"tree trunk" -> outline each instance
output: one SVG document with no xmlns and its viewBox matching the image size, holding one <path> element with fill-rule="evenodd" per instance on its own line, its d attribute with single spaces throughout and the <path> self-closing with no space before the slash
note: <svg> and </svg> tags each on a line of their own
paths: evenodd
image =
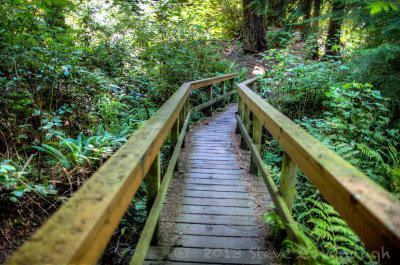
<svg viewBox="0 0 400 265">
<path fill-rule="evenodd" d="M 268 26 L 275 26 L 282 27 L 284 23 L 283 18 L 284 20 L 286 10 L 285 5 L 285 0 L 268 0 L 268 6 L 267 10 L 266 21 Z"/>
<path fill-rule="evenodd" d="M 340 0 L 334 0 L 332 4 L 332 11 L 333 15 L 330 20 L 328 28 L 328 32 L 327 39 L 325 47 L 325 53 L 324 58 L 325 58 L 329 56 L 340 56 L 340 33 L 342 25 L 342 19 L 341 17 L 344 9 L 344 5 L 342 1 Z"/>
<path fill-rule="evenodd" d="M 313 38 L 311 51 L 311 55 L 312 59 L 317 60 L 319 57 L 319 48 L 318 44 L 319 34 L 319 24 L 318 20 L 314 20 L 312 24 L 312 31 L 314 35 Z M 314 19 L 320 16 L 321 10 L 321 5 L 323 0 L 314 0 L 314 8 L 313 17 Z"/>
<path fill-rule="evenodd" d="M 308 21 L 310 20 L 311 16 L 311 12 L 313 0 L 306 0 L 301 2 L 301 11 L 304 15 L 303 19 L 303 23 L 301 25 L 301 31 L 303 35 L 303 38 L 306 39 L 310 33 L 310 24 Z"/>
<path fill-rule="evenodd" d="M 253 2 L 253 0 L 243 0 L 243 27 L 241 31 L 240 38 L 244 45 L 246 50 L 253 51 L 257 51 L 262 50 L 266 47 L 265 32 L 265 17 L 264 13 L 260 14 L 256 11 L 254 5 L 249 8 L 249 4 Z M 259 6 L 259 8 L 263 13 L 266 7 Z"/>
</svg>

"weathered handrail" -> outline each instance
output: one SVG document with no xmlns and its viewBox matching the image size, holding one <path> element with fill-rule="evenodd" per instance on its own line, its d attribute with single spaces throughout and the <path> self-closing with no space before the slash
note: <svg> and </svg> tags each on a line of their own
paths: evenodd
<svg viewBox="0 0 400 265">
<path fill-rule="evenodd" d="M 338 155 L 326 147 L 255 93 L 256 89 L 255 83 L 258 78 L 253 78 L 237 85 L 237 90 L 239 97 L 238 125 L 252 152 L 252 164 L 255 163 L 270 191 L 273 200 L 282 219 L 286 224 L 286 229 L 291 239 L 301 243 L 303 236 L 298 234 L 293 235 L 293 222 L 293 218 L 286 215 L 291 212 L 291 205 L 293 200 L 297 171 L 296 165 L 303 171 L 328 202 L 338 211 L 340 215 L 364 242 L 369 251 L 377 251 L 382 254 L 380 262 L 390 264 L 398 264 L 400 260 L 400 202 L 392 195 Z M 261 127 L 257 124 L 262 124 L 278 142 L 284 150 L 284 155 L 279 192 L 274 182 L 266 174 L 262 160 L 258 153 L 257 147 L 261 142 Z M 253 142 L 247 133 L 250 123 L 250 111 L 254 115 L 253 127 Z M 382 255 L 386 252 L 390 255 Z M 252 89 L 247 86 L 251 85 Z"/>
<path fill-rule="evenodd" d="M 159 151 L 171 130 L 171 141 L 174 145 L 178 141 L 179 121 L 180 117 L 184 117 L 185 106 L 191 90 L 207 86 L 210 91 L 212 84 L 231 80 L 233 89 L 234 79 L 238 74 L 230 74 L 196 81 L 184 83 L 160 109 L 106 162 L 72 197 L 68 202 L 57 211 L 9 261 L 8 264 L 95 264 L 108 242 L 144 178 L 156 162 Z M 153 176 L 152 181 L 156 182 L 157 174 L 149 173 Z"/>
</svg>

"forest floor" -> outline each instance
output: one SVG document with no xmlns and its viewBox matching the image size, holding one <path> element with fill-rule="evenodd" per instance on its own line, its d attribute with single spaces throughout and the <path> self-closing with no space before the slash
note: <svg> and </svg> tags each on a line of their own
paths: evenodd
<svg viewBox="0 0 400 265">
<path fill-rule="evenodd" d="M 222 51 L 223 54 L 228 60 L 236 63 L 239 69 L 244 68 L 248 70 L 246 74 L 246 78 L 251 78 L 258 75 L 262 75 L 266 72 L 267 62 L 263 58 L 267 55 L 261 52 L 257 53 L 251 53 L 247 52 L 241 48 L 238 44 L 231 42 L 224 42 L 224 47 Z"/>
<path fill-rule="evenodd" d="M 268 54 L 268 49 L 263 52 L 249 52 L 244 50 L 239 44 L 232 42 L 221 42 L 224 46 L 222 53 L 226 59 L 237 64 L 239 70 L 243 68 L 247 69 L 246 78 L 250 78 L 254 77 L 258 75 L 264 75 L 272 66 L 268 61 L 264 59 Z M 298 41 L 290 46 L 290 51 L 299 55 L 305 58 L 307 53 L 304 50 L 304 42 Z"/>
</svg>

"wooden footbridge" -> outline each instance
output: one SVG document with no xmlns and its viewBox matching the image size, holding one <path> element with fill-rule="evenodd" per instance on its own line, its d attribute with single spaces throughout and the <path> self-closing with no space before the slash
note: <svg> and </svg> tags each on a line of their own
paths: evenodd
<svg viewBox="0 0 400 265">
<path fill-rule="evenodd" d="M 231 132 L 235 129 L 242 134 L 242 146 L 249 149 L 251 153 L 250 171 L 261 176 L 280 217 L 284 223 L 288 237 L 293 241 L 306 247 L 309 243 L 306 236 L 300 231 L 291 214 L 297 171 L 302 170 L 326 199 L 357 234 L 369 250 L 388 253 L 379 262 L 387 264 L 400 264 L 400 203 L 389 193 L 319 142 L 257 95 L 257 77 L 235 85 L 236 73 L 182 84 L 176 93 L 93 175 L 60 210 L 56 212 L 42 228 L 9 260 L 7 264 L 95 264 L 100 256 L 143 180 L 147 183 L 148 218 L 130 264 L 268 264 L 270 259 L 265 253 L 265 249 L 255 224 L 251 198 L 244 188 L 242 175 L 243 171 L 237 163 L 231 144 Z M 174 234 L 176 245 L 170 246 L 157 245 L 160 232 L 160 213 L 166 199 L 167 190 L 175 169 L 192 113 L 204 109 L 210 113 L 213 104 L 224 104 L 234 98 L 236 93 L 239 100 L 237 114 L 233 107 L 195 133 L 191 139 L 194 148 L 188 159 L 186 186 L 181 202 L 166 201 L 182 209 L 175 222 Z M 265 168 L 259 153 L 261 144 L 263 127 L 275 138 L 284 150 L 280 184 L 278 188 Z M 174 148 L 168 167 L 161 181 L 160 168 L 160 149 L 170 133 L 170 143 Z M 205 87 L 208 102 L 190 108 L 189 99 L 192 91 Z M 229 93 L 225 88 L 226 81 L 231 84 Z"/>
</svg>

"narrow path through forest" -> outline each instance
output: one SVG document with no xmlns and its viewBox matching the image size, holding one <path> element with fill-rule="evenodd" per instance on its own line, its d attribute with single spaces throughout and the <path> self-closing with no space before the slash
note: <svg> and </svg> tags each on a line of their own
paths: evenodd
<svg viewBox="0 0 400 265">
<path fill-rule="evenodd" d="M 246 154 L 241 151 L 234 131 L 236 126 L 235 112 L 238 107 L 234 106 L 223 112 L 205 120 L 187 135 L 185 151 L 181 155 L 181 161 L 188 161 L 185 168 L 179 168 L 182 173 L 171 185 L 161 219 L 162 224 L 161 237 L 158 245 L 150 248 L 147 258 L 147 264 L 183 263 L 222 264 L 272 264 L 276 258 L 274 251 L 266 241 L 268 229 L 261 219 L 262 214 L 270 204 L 269 196 L 264 186 L 258 181 L 256 176 L 247 176 L 248 169 L 242 161 Z"/>
</svg>

